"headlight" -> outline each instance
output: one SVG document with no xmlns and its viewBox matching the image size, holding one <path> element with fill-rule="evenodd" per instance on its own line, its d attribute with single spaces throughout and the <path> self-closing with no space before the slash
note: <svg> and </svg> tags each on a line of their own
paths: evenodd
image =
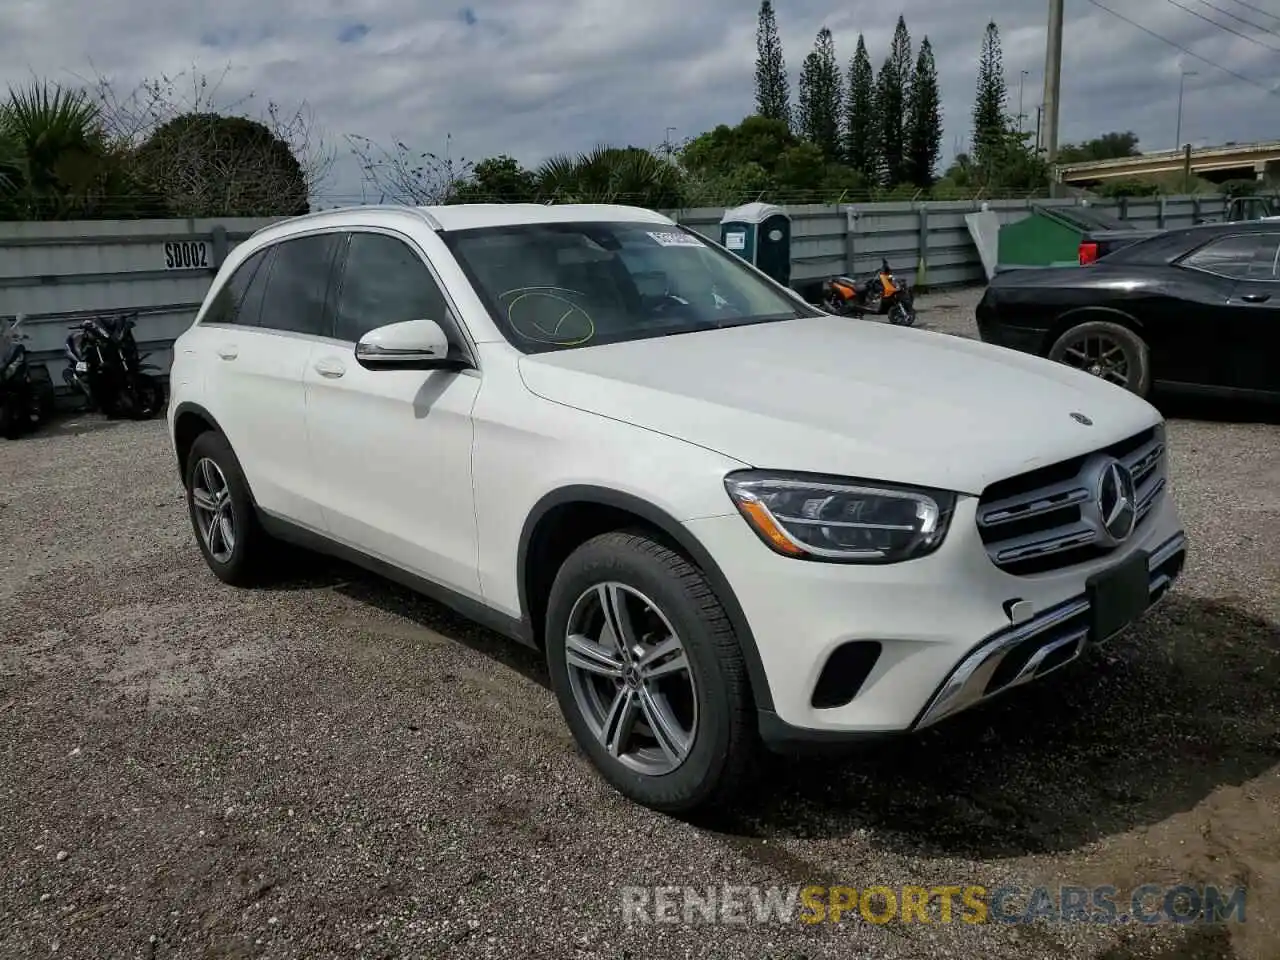
<svg viewBox="0 0 1280 960">
<path fill-rule="evenodd" d="M 781 554 L 798 558 L 834 562 L 878 564 L 898 562 L 923 556 L 937 549 L 945 537 L 955 502 L 955 494 L 936 490 L 757 471 L 740 471 L 725 477 L 726 489 L 748 523 L 769 547 Z"/>
</svg>

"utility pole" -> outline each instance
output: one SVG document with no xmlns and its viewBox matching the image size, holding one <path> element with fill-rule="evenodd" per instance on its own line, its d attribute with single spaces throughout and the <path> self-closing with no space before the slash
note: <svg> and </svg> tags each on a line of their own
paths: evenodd
<svg viewBox="0 0 1280 960">
<path fill-rule="evenodd" d="M 1177 130 L 1175 141 L 1175 149 L 1179 149 L 1183 148 L 1182 135 L 1183 99 L 1184 95 L 1185 81 L 1188 76 L 1198 76 L 1197 71 L 1188 71 L 1182 70 L 1180 78 L 1178 103 Z"/>
<path fill-rule="evenodd" d="M 1030 71 L 1023 69 L 1020 74 L 1019 93 L 1018 120 L 1018 131 L 1021 136 L 1023 130 L 1023 122 L 1025 118 L 1023 110 L 1025 81 Z"/>
<path fill-rule="evenodd" d="M 1041 142 L 1045 150 L 1045 159 L 1051 169 L 1057 158 L 1061 75 L 1061 61 L 1064 17 L 1064 0 L 1049 0 L 1049 10 L 1044 81 L 1044 95 L 1041 120 Z M 1057 196 L 1058 189 L 1055 176 L 1050 184 L 1051 194 Z"/>
</svg>

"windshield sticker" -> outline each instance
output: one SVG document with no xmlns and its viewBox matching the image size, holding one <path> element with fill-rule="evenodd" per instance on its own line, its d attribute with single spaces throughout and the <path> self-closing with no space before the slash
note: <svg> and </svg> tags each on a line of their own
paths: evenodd
<svg viewBox="0 0 1280 960">
<path fill-rule="evenodd" d="M 658 244 L 665 247 L 689 247 L 700 248 L 704 245 L 695 237 L 690 234 L 679 231 L 671 231 L 669 232 L 649 232 L 648 235 Z"/>
</svg>

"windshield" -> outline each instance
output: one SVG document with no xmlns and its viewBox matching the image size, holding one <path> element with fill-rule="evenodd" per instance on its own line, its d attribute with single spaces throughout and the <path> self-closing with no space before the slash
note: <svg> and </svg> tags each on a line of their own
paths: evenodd
<svg viewBox="0 0 1280 960">
<path fill-rule="evenodd" d="M 736 257 L 681 227 L 635 222 L 594 222 L 537 224 L 456 231 L 442 235 L 488 307 L 506 339 L 525 353 L 574 348 L 747 324 L 787 320 L 819 313 L 757 275 Z"/>
</svg>

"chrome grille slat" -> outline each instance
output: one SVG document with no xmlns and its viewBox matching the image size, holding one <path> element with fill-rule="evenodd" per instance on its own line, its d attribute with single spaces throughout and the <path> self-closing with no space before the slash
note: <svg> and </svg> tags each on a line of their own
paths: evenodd
<svg viewBox="0 0 1280 960">
<path fill-rule="evenodd" d="M 1114 540 L 1095 529 L 1098 523 L 1096 509 L 1091 509 L 1092 498 L 1097 494 L 1089 488 L 1089 454 L 992 485 L 990 499 L 985 495 L 979 502 L 976 520 L 982 540 L 993 563 L 1016 574 L 1046 572 L 1096 557 L 1109 549 Z M 1133 476 L 1135 499 L 1135 532 L 1142 526 L 1166 490 L 1166 444 L 1163 424 L 1096 453 L 1115 455 Z M 1050 478 L 1036 484 L 1037 476 Z M 1020 569 L 1035 565 L 1035 570 Z M 1019 489 L 1025 479 L 1026 489 Z"/>
<path fill-rule="evenodd" d="M 979 526 L 990 527 L 1029 518 L 1084 502 L 1090 495 L 1088 490 L 1079 486 L 1074 478 L 1070 481 L 1053 485 L 1038 491 L 1036 499 L 1028 501 L 1025 497 L 1009 497 L 983 507 L 979 515 Z"/>
</svg>

